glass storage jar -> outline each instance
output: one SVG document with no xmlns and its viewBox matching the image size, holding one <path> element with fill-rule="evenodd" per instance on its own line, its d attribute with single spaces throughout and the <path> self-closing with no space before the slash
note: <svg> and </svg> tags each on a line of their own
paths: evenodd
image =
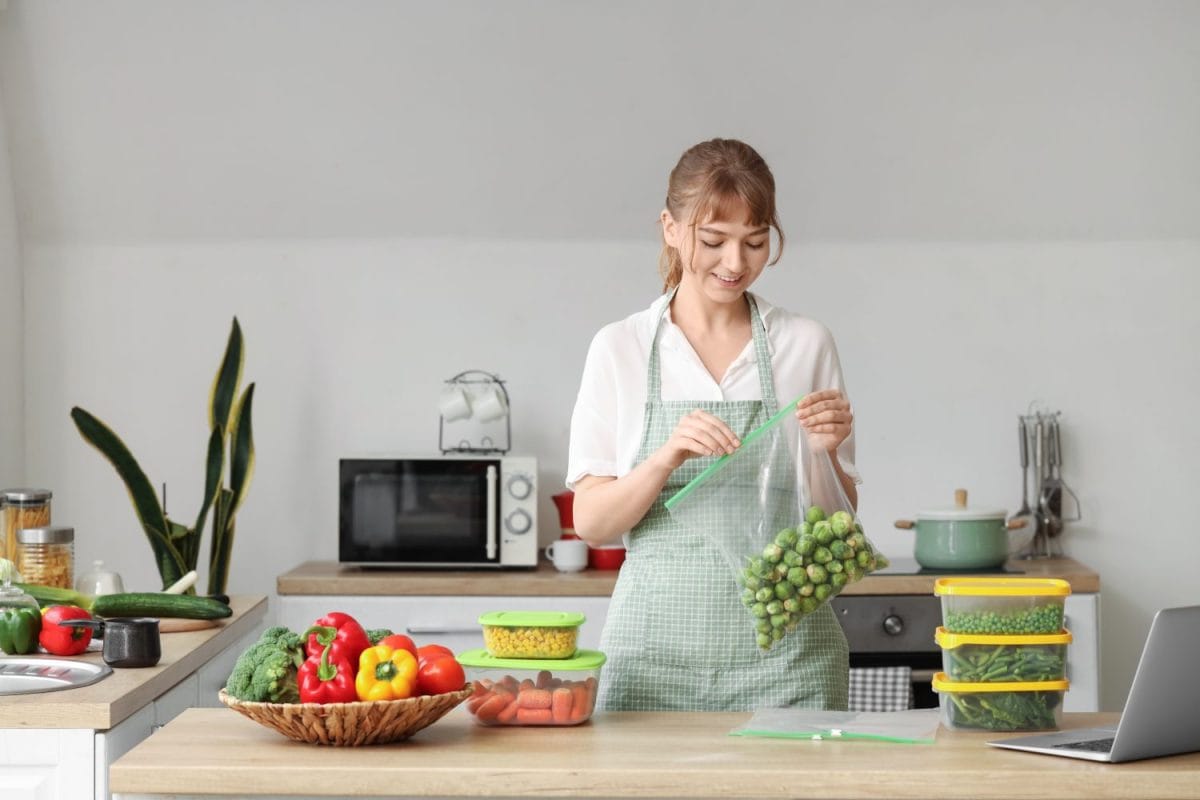
<svg viewBox="0 0 1200 800">
<path fill-rule="evenodd" d="M 0 491 L 0 508 L 3 512 L 4 526 L 3 539 L 0 543 L 0 557 L 6 558 L 14 562 L 18 562 L 17 531 L 25 528 L 49 526 L 51 521 L 50 511 L 51 491 L 46 489 L 26 488 L 18 488 Z"/>
<path fill-rule="evenodd" d="M 17 566 L 24 582 L 67 589 L 73 589 L 74 547 L 74 529 L 69 527 L 40 527 L 23 529 L 17 532 L 18 554 Z"/>
</svg>

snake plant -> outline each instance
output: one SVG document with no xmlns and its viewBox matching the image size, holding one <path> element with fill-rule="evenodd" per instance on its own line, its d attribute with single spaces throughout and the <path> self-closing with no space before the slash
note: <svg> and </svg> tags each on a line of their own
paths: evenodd
<svg viewBox="0 0 1200 800">
<path fill-rule="evenodd" d="M 159 501 L 152 484 L 123 441 L 103 422 L 82 408 L 73 407 L 70 414 L 81 435 L 111 463 L 128 490 L 136 514 L 149 541 L 165 589 L 196 568 L 204 526 L 212 509 L 212 531 L 208 569 L 208 594 L 225 594 L 235 527 L 235 515 L 244 498 L 253 474 L 255 457 L 252 433 L 251 414 L 255 383 L 250 383 L 238 397 L 243 363 L 243 339 L 240 327 L 235 317 L 222 361 L 215 376 L 210 394 L 208 411 L 210 431 L 205 468 L 205 484 L 201 507 L 191 527 L 170 519 Z M 225 486 L 227 454 L 229 486 Z"/>
</svg>

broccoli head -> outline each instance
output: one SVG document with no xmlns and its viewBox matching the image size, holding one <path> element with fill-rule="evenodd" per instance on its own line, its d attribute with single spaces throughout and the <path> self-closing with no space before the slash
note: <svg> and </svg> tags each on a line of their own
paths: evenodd
<svg viewBox="0 0 1200 800">
<path fill-rule="evenodd" d="M 376 645 L 385 637 L 393 635 L 393 631 L 386 628 L 380 628 L 378 629 L 369 629 L 365 631 L 372 646 Z"/>
<path fill-rule="evenodd" d="M 280 625 L 266 630 L 258 640 L 240 655 L 226 684 L 226 692 L 233 697 L 245 701 L 283 703 L 298 702 L 297 670 L 304 660 L 303 644 L 299 635 Z"/>
</svg>

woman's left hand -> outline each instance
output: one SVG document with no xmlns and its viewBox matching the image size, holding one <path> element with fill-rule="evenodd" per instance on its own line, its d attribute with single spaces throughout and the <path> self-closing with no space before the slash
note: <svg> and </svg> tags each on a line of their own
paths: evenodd
<svg viewBox="0 0 1200 800">
<path fill-rule="evenodd" d="M 796 404 L 796 417 L 805 431 L 812 446 L 832 454 L 852 432 L 853 416 L 850 404 L 841 391 L 834 389 L 827 389 L 808 394 Z"/>
</svg>

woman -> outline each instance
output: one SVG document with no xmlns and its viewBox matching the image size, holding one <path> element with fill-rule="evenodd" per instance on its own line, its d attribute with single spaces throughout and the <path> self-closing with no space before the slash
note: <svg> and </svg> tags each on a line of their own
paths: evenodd
<svg viewBox="0 0 1200 800">
<path fill-rule="evenodd" d="M 700 533 L 679 524 L 665 511 L 664 502 L 720 455 L 734 452 L 743 436 L 773 416 L 780 401 L 805 395 L 794 411 L 812 446 L 828 451 L 848 499 L 857 503 L 850 404 L 844 396 L 840 366 L 832 336 L 823 325 L 774 307 L 747 291 L 769 263 L 771 229 L 784 244 L 776 213 L 774 177 L 760 155 L 742 141 L 715 139 L 686 150 L 670 175 L 666 205 L 662 213 L 664 295 L 645 310 L 603 328 L 591 344 L 572 421 L 567 484 L 575 490 L 574 520 L 577 533 L 594 546 L 611 542 L 628 532 L 626 560 L 617 583 L 600 644 L 608 659 L 599 704 L 608 710 L 750 710 L 768 705 L 845 709 L 848 690 L 848 647 L 840 626 L 827 604 L 805 618 L 799 627 L 764 654 L 758 649 L 735 582 L 717 548 Z"/>
</svg>

